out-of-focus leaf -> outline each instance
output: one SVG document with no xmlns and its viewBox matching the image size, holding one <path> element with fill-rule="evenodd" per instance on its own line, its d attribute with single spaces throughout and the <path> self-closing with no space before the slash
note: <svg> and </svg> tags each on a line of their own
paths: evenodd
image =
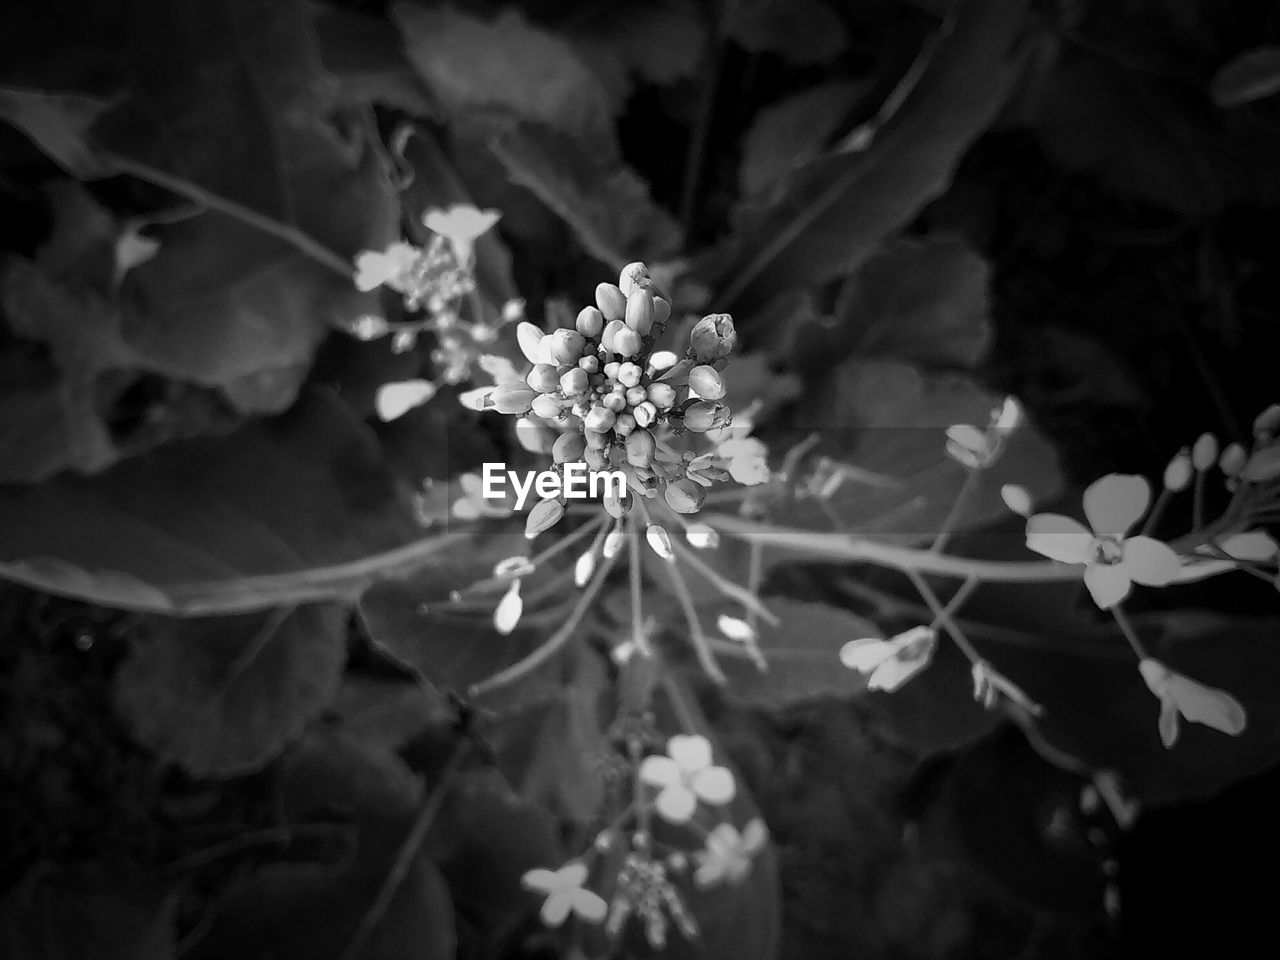
<svg viewBox="0 0 1280 960">
<path fill-rule="evenodd" d="M 51 158 L 70 174 L 81 179 L 95 179 L 110 175 L 112 169 L 96 155 L 89 137 L 89 130 L 100 115 L 112 105 L 109 100 L 72 93 L 60 93 L 0 86 L 0 118 L 21 129 Z"/>
<path fill-rule="evenodd" d="M 1067 169 L 1090 173 L 1112 189 L 1194 218 L 1210 217 L 1232 203 L 1273 203 L 1280 199 L 1280 187 L 1273 173 L 1280 158 L 1280 135 L 1242 114 L 1222 114 L 1208 99 L 1175 83 L 1122 67 L 1098 55 L 1075 50 L 1055 67 L 1042 84 L 1033 122 L 1053 158 Z"/>
<path fill-rule="evenodd" d="M 902 239 L 867 261 L 851 283 L 837 330 L 848 330 L 853 340 L 852 352 L 861 357 L 888 357 L 932 367 L 974 368 L 985 358 L 992 336 L 989 312 L 989 267 L 984 258 L 958 239 L 938 238 L 925 241 Z"/>
<path fill-rule="evenodd" d="M 580 58 L 594 71 L 608 91 L 616 109 L 620 109 L 631 92 L 631 75 L 654 85 L 667 85 L 694 74 L 705 52 L 705 24 L 697 5 L 687 0 L 673 0 L 659 4 L 631 1 L 625 4 L 598 7 L 599 15 L 589 22 L 573 24 L 568 35 Z"/>
<path fill-rule="evenodd" d="M 174 960 L 173 912 L 178 895 L 152 879 L 122 875 L 119 870 L 106 877 L 102 869 L 78 873 L 39 866 L 0 903 L 0 952 L 8 960 Z"/>
<path fill-rule="evenodd" d="M 796 94 L 762 109 L 745 138 L 740 171 L 740 183 L 743 194 L 750 197 L 760 195 L 793 170 L 812 159 L 835 132 L 860 90 L 860 84 L 849 80 L 834 80 Z"/>
<path fill-rule="evenodd" d="M 757 626 L 760 650 L 769 668 L 762 672 L 751 661 L 734 657 L 721 657 L 721 664 L 730 682 L 725 695 L 739 703 L 772 709 L 781 709 L 822 697 L 852 696 L 865 690 L 865 678 L 841 665 L 838 654 L 844 644 L 857 638 L 883 636 L 876 625 L 852 613 L 827 604 L 776 597 L 764 599 L 766 607 L 781 621 L 776 625 L 761 621 Z"/>
<path fill-rule="evenodd" d="M 228 777 L 256 770 L 273 758 L 330 704 L 336 694 L 345 658 L 345 609 L 335 605 L 311 605 L 232 617 L 180 620 L 156 618 L 145 628 L 118 674 L 114 701 L 138 739 L 161 757 L 178 764 L 197 777 Z"/>
<path fill-rule="evenodd" d="M 1280 47 L 1270 46 L 1255 49 L 1240 55 L 1222 67 L 1213 78 L 1210 89 L 1213 100 L 1219 107 L 1226 108 L 1238 106 L 1271 96 L 1280 91 Z"/>
<path fill-rule="evenodd" d="M 843 23 L 830 7 L 819 0 L 745 0 L 732 7 L 733 13 L 727 24 L 728 35 L 744 49 L 754 52 L 774 53 L 797 64 L 813 64 L 829 60 L 843 49 L 846 39 Z"/>
<path fill-rule="evenodd" d="M 229 436 L 178 441 L 90 478 L 62 477 L 34 487 L 0 487 L 0 576 L 49 592 L 127 609 L 186 614 L 232 613 L 319 599 L 353 599 L 370 583 L 423 562 L 453 542 L 444 532 L 425 539 L 404 493 L 396 487 L 369 431 L 336 398 L 317 392 L 279 419 L 248 424 Z"/>
<path fill-rule="evenodd" d="M 454 720 L 454 712 L 439 692 L 420 682 L 348 675 L 344 679 L 331 708 L 344 733 L 361 743 L 389 750 L 397 750 L 426 730 Z"/>
<path fill-rule="evenodd" d="M 0 365 L 0 483 L 39 481 L 67 469 L 93 470 L 115 458 L 114 446 L 89 397 L 82 391 L 70 391 L 62 380 L 33 360 L 27 362 L 22 356 L 12 356 Z"/>
<path fill-rule="evenodd" d="M 524 125 L 497 136 L 491 146 L 515 183 L 525 186 L 571 227 L 587 253 L 616 270 L 635 259 L 652 260 L 671 254 L 679 244 L 679 230 L 670 216 L 651 201 L 647 185 L 631 169 L 583 148 L 578 143 L 549 130 Z"/>
<path fill-rule="evenodd" d="M 404 38 L 407 58 L 458 122 L 468 122 L 470 114 L 503 114 L 518 120 L 530 120 L 591 144 L 611 129 L 608 98 L 593 73 L 577 57 L 572 46 L 559 36 L 529 23 L 520 12 L 509 8 L 492 20 L 477 17 L 454 7 L 426 7 L 401 2 L 392 7 L 392 16 Z"/>
<path fill-rule="evenodd" d="M 338 81 L 340 98 L 345 102 L 357 104 L 378 104 L 392 107 L 417 116 L 429 115 L 434 111 L 422 83 L 404 57 L 400 35 L 392 24 L 382 19 L 331 6 L 318 9 L 315 21 L 316 36 L 325 67 Z"/>
<path fill-rule="evenodd" d="M 1024 26 L 1025 3 L 994 0 L 966 0 L 958 5 L 929 53 L 925 67 L 902 104 L 863 153 L 844 152 L 814 160 L 797 173 L 794 187 L 778 205 L 752 218 L 721 258 L 715 273 L 722 292 L 715 302 L 723 310 L 743 303 L 760 303 L 790 287 L 821 281 L 854 269 L 874 252 L 888 235 L 910 221 L 922 206 L 943 191 L 960 156 L 994 119 L 1019 76 L 1019 42 Z"/>
</svg>

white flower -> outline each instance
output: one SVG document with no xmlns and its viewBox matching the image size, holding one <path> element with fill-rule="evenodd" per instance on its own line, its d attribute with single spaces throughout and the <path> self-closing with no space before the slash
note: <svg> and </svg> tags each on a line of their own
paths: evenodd
<svg viewBox="0 0 1280 960">
<path fill-rule="evenodd" d="M 728 470 L 735 481 L 744 485 L 756 485 L 767 482 L 772 477 L 767 458 L 768 452 L 766 445 L 752 436 L 728 439 L 717 446 L 716 451 L 717 456 L 728 459 Z"/>
<path fill-rule="evenodd" d="M 522 884 L 527 890 L 547 894 L 539 914 L 543 922 L 549 928 L 559 928 L 572 912 L 582 919 L 593 923 L 602 921 L 607 911 L 607 904 L 599 895 L 583 887 L 588 875 L 588 868 L 582 862 L 572 861 L 555 871 L 539 868 L 528 871 L 522 876 Z"/>
<path fill-rule="evenodd" d="M 385 422 L 397 419 L 413 409 L 429 401 L 437 391 L 436 384 L 422 379 L 409 380 L 384 384 L 379 387 L 375 396 L 375 407 L 378 417 Z"/>
<path fill-rule="evenodd" d="M 919 626 L 888 639 L 864 638 L 846 643 L 839 652 L 840 661 L 847 667 L 869 676 L 867 689 L 891 692 L 900 687 L 928 665 L 936 645 L 936 632 L 932 627 Z"/>
<path fill-rule="evenodd" d="M 427 211 L 423 218 L 425 227 L 450 240 L 460 264 L 467 265 L 471 259 L 475 240 L 492 228 L 502 215 L 496 210 L 481 210 L 469 204 L 455 204 L 446 209 L 433 208 Z"/>
<path fill-rule="evenodd" d="M 1171 670 L 1161 662 L 1148 658 L 1139 662 L 1139 669 L 1150 690 L 1159 698 L 1161 705 L 1159 728 L 1162 741 L 1167 748 L 1175 744 L 1179 731 L 1179 717 L 1185 717 L 1188 721 L 1204 724 L 1229 735 L 1239 735 L 1246 727 L 1246 716 L 1242 705 L 1226 691 L 1209 687 Z"/>
<path fill-rule="evenodd" d="M 985 469 L 994 464 L 1002 452 L 1008 437 L 1017 430 L 1023 419 L 1022 408 L 1015 398 L 1007 396 L 1000 408 L 992 410 L 988 426 L 984 431 L 971 424 L 954 424 L 947 429 L 946 453 L 953 459 L 970 469 Z"/>
<path fill-rule="evenodd" d="M 1086 489 L 1083 500 L 1084 510 L 1092 531 L 1073 518 L 1057 514 L 1038 514 L 1029 518 L 1026 529 L 1027 548 L 1055 560 L 1085 565 L 1084 581 L 1096 604 L 1104 610 L 1122 601 L 1130 593 L 1132 582 L 1152 586 L 1166 586 L 1179 575 L 1180 561 L 1176 553 L 1164 543 L 1147 536 L 1125 537 L 1128 531 L 1146 511 L 1150 500 L 1150 486 L 1142 476 L 1111 474 L 1097 480 Z"/>
<path fill-rule="evenodd" d="M 681 824 L 691 820 L 699 800 L 714 805 L 729 803 L 736 794 L 736 785 L 732 773 L 726 768 L 713 765 L 711 745 L 707 739 L 699 735 L 676 735 L 669 739 L 666 756 L 657 755 L 646 757 L 640 766 L 639 775 L 643 782 L 660 790 L 654 803 L 658 814 L 670 823 Z"/>
<path fill-rule="evenodd" d="M 1195 549 L 1196 556 L 1183 564 L 1174 582 L 1182 583 L 1199 581 L 1218 574 L 1238 569 L 1241 563 L 1267 563 L 1275 559 L 1279 548 L 1272 536 L 1263 531 L 1248 531 L 1230 535 L 1212 545 L 1204 544 Z"/>
<path fill-rule="evenodd" d="M 482 518 L 503 518 L 511 515 L 515 508 L 515 495 L 508 485 L 503 485 L 504 499 L 490 499 L 483 496 L 483 482 L 477 473 L 464 473 L 457 478 L 462 490 L 462 495 L 452 504 L 452 513 L 455 518 L 461 520 L 474 520 Z"/>
<path fill-rule="evenodd" d="M 394 242 L 383 251 L 363 251 L 356 256 L 355 261 L 357 272 L 354 283 L 359 291 L 369 292 L 384 284 L 402 293 L 408 289 L 407 279 L 420 254 L 419 249 L 405 242 Z"/>
<path fill-rule="evenodd" d="M 730 884 L 739 882 L 750 871 L 752 859 L 764 846 L 767 841 L 767 832 L 764 822 L 758 817 L 749 822 L 741 833 L 730 823 L 720 823 L 708 833 L 705 849 L 693 853 L 697 865 L 693 878 L 698 887 L 706 888 L 727 880 Z"/>
</svg>

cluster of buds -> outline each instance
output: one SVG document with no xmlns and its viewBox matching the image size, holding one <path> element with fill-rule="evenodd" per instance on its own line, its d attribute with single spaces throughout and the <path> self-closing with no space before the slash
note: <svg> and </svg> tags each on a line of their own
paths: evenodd
<svg viewBox="0 0 1280 960">
<path fill-rule="evenodd" d="M 532 366 L 523 380 L 503 382 L 487 391 L 481 406 L 551 426 L 556 437 L 547 450 L 560 472 L 569 464 L 583 464 L 588 471 L 618 470 L 625 474 L 629 491 L 653 500 L 660 494 L 671 509 L 681 515 L 698 512 L 707 487 L 730 476 L 714 452 L 677 451 L 671 442 L 681 435 L 716 433 L 729 425 L 731 417 L 721 373 L 737 340 L 730 315 L 708 314 L 693 327 L 683 356 L 655 347 L 671 316 L 671 303 L 656 292 L 645 264 L 637 262 L 624 267 L 617 284 L 599 283 L 593 305 L 582 308 L 573 327 L 546 333 L 527 321 L 516 328 L 520 348 Z M 564 511 L 561 500 L 545 499 L 530 512 L 528 531 L 533 536 L 555 524 Z M 616 495 L 605 499 L 605 508 L 616 518 L 629 512 L 630 498 Z"/>
</svg>

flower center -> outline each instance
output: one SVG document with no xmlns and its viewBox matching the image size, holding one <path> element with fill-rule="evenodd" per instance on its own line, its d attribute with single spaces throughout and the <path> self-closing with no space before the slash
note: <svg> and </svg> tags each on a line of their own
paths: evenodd
<svg viewBox="0 0 1280 960">
<path fill-rule="evenodd" d="M 1094 538 L 1093 547 L 1094 557 L 1096 562 L 1103 565 L 1114 565 L 1121 562 L 1124 554 L 1123 545 L 1119 538 L 1112 536 L 1100 536 Z"/>
</svg>

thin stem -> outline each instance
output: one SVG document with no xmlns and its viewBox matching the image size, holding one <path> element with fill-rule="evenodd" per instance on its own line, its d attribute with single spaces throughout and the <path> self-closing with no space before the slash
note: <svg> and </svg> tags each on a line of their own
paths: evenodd
<svg viewBox="0 0 1280 960">
<path fill-rule="evenodd" d="M 579 527 L 553 544 L 542 552 L 530 558 L 528 563 L 534 568 L 556 556 L 584 538 L 589 532 L 602 526 L 607 518 L 598 514 L 593 520 Z M 505 576 L 494 576 L 477 582 L 466 588 L 467 592 L 480 592 L 496 587 L 505 587 L 511 580 L 516 578 L 515 574 Z"/>
<path fill-rule="evenodd" d="M 467 753 L 465 740 L 456 750 L 442 771 L 439 778 L 428 795 L 387 876 L 374 902 L 363 917 L 359 926 L 341 956 L 341 960 L 358 960 L 406 877 L 460 770 Z"/>
<path fill-rule="evenodd" d="M 678 540 L 673 540 L 673 548 L 680 559 L 690 565 L 722 593 L 739 601 L 748 610 L 775 626 L 779 624 L 779 619 L 766 608 L 757 597 L 741 586 L 724 577 L 699 558 L 691 548 L 681 545 Z"/>
<path fill-rule="evenodd" d="M 700 728 L 695 711 L 687 701 L 674 676 L 664 671 L 662 678 L 662 688 L 682 729 L 686 732 L 692 734 L 697 732 Z"/>
<path fill-rule="evenodd" d="M 716 94 L 722 66 L 724 29 L 734 16 L 737 0 L 727 0 L 722 16 L 709 25 L 707 40 L 706 61 L 696 121 L 685 162 L 680 204 L 680 217 L 682 229 L 687 242 L 694 220 L 696 199 L 714 112 Z"/>
<path fill-rule="evenodd" d="M 632 638 L 638 653 L 644 656 L 651 656 L 652 652 L 642 626 L 642 564 L 639 526 L 632 517 L 628 539 Z"/>
<path fill-rule="evenodd" d="M 1116 622 L 1137 657 L 1141 660 L 1149 659 L 1149 655 L 1127 616 L 1122 610 L 1121 605 L 1118 603 L 1109 608 Z"/>
<path fill-rule="evenodd" d="M 1172 492 L 1167 488 L 1162 488 L 1139 533 L 1144 536 L 1150 536 L 1156 527 L 1165 509 L 1172 498 Z M 1197 522 L 1194 528 L 1200 527 Z"/>
<path fill-rule="evenodd" d="M 752 541 L 748 546 L 749 551 L 748 562 L 748 577 L 747 590 L 754 596 L 758 596 L 763 580 L 763 552 L 758 542 Z M 758 617 L 754 608 L 748 608 L 746 612 L 746 623 L 753 632 L 756 630 Z"/>
<path fill-rule="evenodd" d="M 690 633 L 690 640 L 698 659 L 704 670 L 713 681 L 722 685 L 727 683 L 727 679 L 720 668 L 704 634 L 691 596 L 683 579 L 674 563 L 669 563 L 668 573 Z"/>
<path fill-rule="evenodd" d="M 617 555 L 605 559 L 594 578 L 584 590 L 562 626 L 544 643 L 518 662 L 469 688 L 469 697 L 476 698 L 511 684 L 531 672 L 557 653 L 569 640 L 601 589 Z"/>
<path fill-rule="evenodd" d="M 108 151 L 99 151 L 102 158 L 121 172 L 163 188 L 242 222 L 289 244 L 306 256 L 349 280 L 354 274 L 353 264 L 295 227 L 266 216 L 236 202 L 209 191 L 188 180 Z"/>
<path fill-rule="evenodd" d="M 1193 500 L 1192 507 L 1193 515 L 1192 528 L 1198 530 L 1203 525 L 1204 501 L 1204 483 L 1206 471 L 1196 470 L 1193 485 Z"/>
<path fill-rule="evenodd" d="M 943 523 L 940 531 L 929 549 L 933 553 L 939 553 L 944 549 L 954 532 L 959 521 L 971 498 L 978 488 L 982 477 L 982 470 L 970 467 L 967 471 L 965 479 Z"/>
<path fill-rule="evenodd" d="M 944 607 L 924 578 L 918 572 L 907 570 L 907 574 L 935 616 L 934 627 L 942 625 L 957 646 L 972 663 L 986 662 L 952 618 L 951 614 L 962 605 L 979 582 L 976 577 L 971 577 L 964 582 Z"/>
</svg>

